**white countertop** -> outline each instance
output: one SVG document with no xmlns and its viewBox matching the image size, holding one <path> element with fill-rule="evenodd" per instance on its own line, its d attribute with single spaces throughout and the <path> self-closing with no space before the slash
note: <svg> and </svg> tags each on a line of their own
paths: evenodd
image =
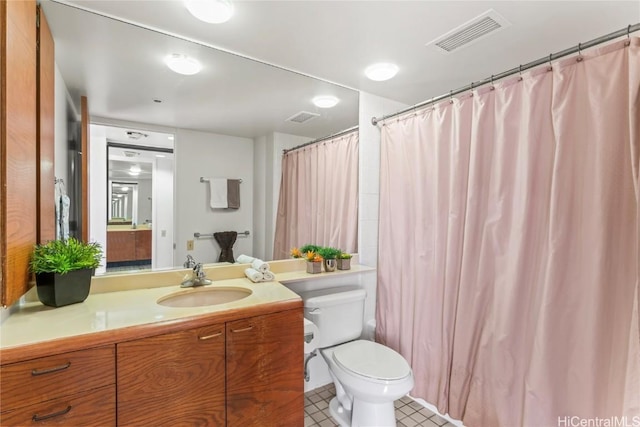
<svg viewBox="0 0 640 427">
<path fill-rule="evenodd" d="M 253 293 L 245 298 L 232 302 L 210 306 L 181 308 L 167 307 L 156 303 L 159 298 L 185 289 L 178 286 L 169 286 L 154 288 L 91 294 L 84 302 L 57 308 L 44 306 L 39 302 L 25 303 L 1 325 L 0 349 L 8 348 L 74 336 L 107 331 L 122 328 L 219 312 L 227 310 L 298 299 L 300 297 L 278 282 L 253 283 L 245 278 L 220 281 L 206 287 L 208 289 L 219 287 L 235 287 L 250 289 Z"/>
<path fill-rule="evenodd" d="M 246 266 L 237 265 L 206 268 L 208 277 L 214 279 L 214 284 L 199 289 L 222 287 L 237 287 L 251 290 L 252 294 L 245 298 L 227 303 L 201 307 L 175 308 L 157 304 L 157 300 L 167 295 L 186 290 L 178 285 L 165 286 L 168 283 L 178 283 L 186 270 L 102 276 L 93 278 L 91 293 L 85 302 L 57 308 L 47 307 L 37 301 L 26 302 L 19 306 L 0 326 L 0 349 L 5 349 L 59 339 L 184 318 L 293 300 L 300 300 L 299 296 L 279 282 L 295 282 L 376 270 L 365 266 L 353 265 L 351 270 L 317 274 L 310 274 L 298 270 L 303 264 L 298 261 L 282 261 L 273 263 L 272 271 L 279 271 L 274 282 L 253 283 L 247 278 L 224 278 L 225 276 L 242 274 Z"/>
</svg>

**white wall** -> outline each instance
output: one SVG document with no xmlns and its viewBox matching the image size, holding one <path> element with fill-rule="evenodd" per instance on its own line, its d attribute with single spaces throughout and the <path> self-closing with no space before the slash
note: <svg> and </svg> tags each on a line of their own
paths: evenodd
<svg viewBox="0 0 640 427">
<path fill-rule="evenodd" d="M 267 157 L 267 136 L 262 136 L 254 140 L 254 180 L 253 184 L 254 188 L 253 215 L 254 232 L 253 233 L 253 254 L 248 254 L 261 259 L 265 259 L 265 254 L 268 246 L 266 242 L 266 208 L 267 186 L 266 172 L 268 160 Z"/>
<path fill-rule="evenodd" d="M 359 102 L 359 213 L 358 248 L 360 263 L 373 267 L 377 266 L 378 238 L 378 221 L 380 168 L 380 148 L 381 136 L 379 126 L 372 126 L 371 117 L 379 117 L 396 112 L 409 106 L 398 102 L 360 91 Z"/>
<path fill-rule="evenodd" d="M 254 148 L 252 139 L 179 129 L 176 134 L 175 142 L 176 198 L 176 239 L 175 264 L 183 264 L 187 254 L 191 254 L 198 262 L 208 263 L 217 262 L 220 252 L 219 244 L 212 238 L 193 239 L 194 232 L 209 233 L 221 231 L 246 231 L 254 232 L 253 218 Z M 200 177 L 243 179 L 240 185 L 241 209 L 210 209 L 209 183 L 200 183 Z M 234 255 L 253 253 L 253 237 L 238 237 L 234 247 Z M 194 251 L 187 251 L 187 240 L 194 240 Z"/>
<path fill-rule="evenodd" d="M 144 224 L 147 220 L 152 222 L 152 200 L 149 198 L 152 198 L 152 179 L 138 179 L 138 205 L 137 220 L 138 224 Z"/>
<path fill-rule="evenodd" d="M 107 221 L 107 147 L 106 132 L 104 126 L 100 126 L 90 125 L 89 146 L 89 169 L 91 172 L 91 178 L 89 181 L 89 241 L 100 243 L 104 249 L 106 249 L 107 237 L 106 229 Z M 103 253 L 103 258 L 100 267 L 96 269 L 96 274 L 103 274 L 106 270 L 106 250 Z"/>
<path fill-rule="evenodd" d="M 174 259 L 174 213 L 176 209 L 174 205 L 174 164 L 173 159 L 165 158 L 156 158 L 153 167 L 152 182 L 153 200 L 151 216 L 152 222 L 152 268 L 170 268 L 180 263 Z"/>
</svg>

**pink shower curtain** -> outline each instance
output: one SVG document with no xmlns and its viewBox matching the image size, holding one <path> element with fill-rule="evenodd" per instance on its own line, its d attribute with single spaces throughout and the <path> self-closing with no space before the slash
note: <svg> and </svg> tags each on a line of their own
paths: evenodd
<svg viewBox="0 0 640 427">
<path fill-rule="evenodd" d="M 576 420 L 627 416 L 626 422 L 640 422 L 640 339 L 638 311 L 640 188 L 640 38 L 583 53 L 581 62 L 574 57 L 553 64 L 553 71 L 542 68 L 463 97 L 385 123 L 382 129 L 379 260 L 378 265 L 378 339 L 402 353 L 413 367 L 417 383 L 412 394 L 436 405 L 438 410 L 464 422 L 466 426 L 567 426 Z"/>
<path fill-rule="evenodd" d="M 282 174 L 276 224 L 273 259 L 289 258 L 289 249 L 307 244 L 336 247 L 350 253 L 357 251 L 358 206 L 358 130 L 342 136 L 315 144 L 284 154 L 282 162 Z"/>
</svg>

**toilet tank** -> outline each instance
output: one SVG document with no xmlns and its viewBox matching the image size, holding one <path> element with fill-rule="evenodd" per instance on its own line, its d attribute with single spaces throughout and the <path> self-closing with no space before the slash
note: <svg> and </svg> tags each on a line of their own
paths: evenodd
<svg viewBox="0 0 640 427">
<path fill-rule="evenodd" d="M 363 326 L 364 303 L 367 292 L 363 289 L 351 286 L 344 286 L 336 288 L 330 288 L 300 293 L 304 303 L 304 316 L 318 327 L 320 338 L 318 348 L 328 347 L 360 338 Z"/>
</svg>

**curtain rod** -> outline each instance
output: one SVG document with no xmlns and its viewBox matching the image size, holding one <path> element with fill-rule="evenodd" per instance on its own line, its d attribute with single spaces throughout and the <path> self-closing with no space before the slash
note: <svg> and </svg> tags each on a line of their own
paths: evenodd
<svg viewBox="0 0 640 427">
<path fill-rule="evenodd" d="M 392 118 L 442 100 L 465 92 L 486 84 L 492 83 L 498 80 L 544 64 L 575 53 L 581 53 L 582 50 L 595 46 L 625 35 L 629 36 L 633 32 L 640 31 L 640 22 L 622 29 L 597 38 L 592 40 L 550 55 L 495 75 L 485 79 L 457 89 L 445 94 L 441 95 L 391 114 L 382 116 L 381 118 L 372 117 L 371 122 L 375 126 L 381 121 Z"/>
<path fill-rule="evenodd" d="M 304 147 L 313 144 L 320 142 L 343 135 L 349 133 L 358 129 L 360 127 L 357 125 L 352 127 L 338 132 L 327 136 L 316 139 L 294 147 L 290 149 L 283 149 L 283 155 L 287 153 Z"/>
</svg>

